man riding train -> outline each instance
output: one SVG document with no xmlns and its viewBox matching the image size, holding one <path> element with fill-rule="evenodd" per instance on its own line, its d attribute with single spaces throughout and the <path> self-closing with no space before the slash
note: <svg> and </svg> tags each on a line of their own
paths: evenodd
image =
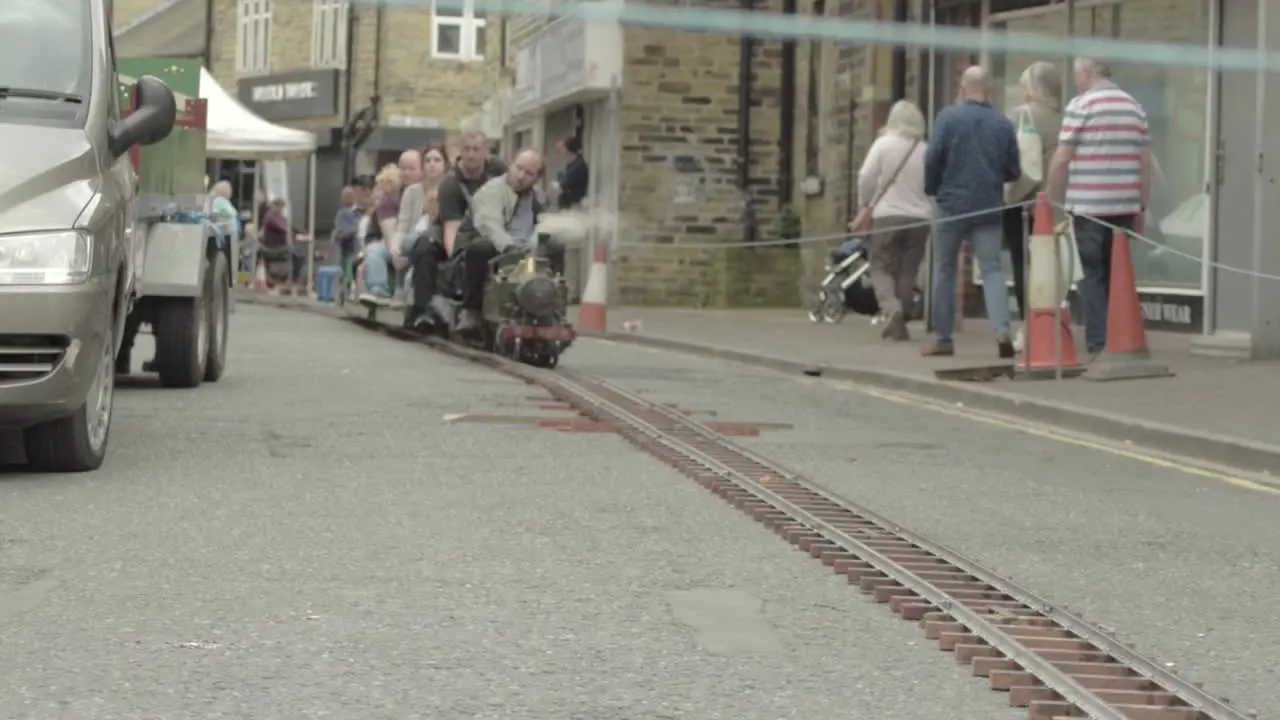
<svg viewBox="0 0 1280 720">
<path fill-rule="evenodd" d="M 440 269 L 447 268 L 451 295 L 460 295 L 460 313 L 454 331 L 464 336 L 474 336 L 483 330 L 483 300 L 492 260 L 505 252 L 522 250 L 537 241 L 535 229 L 543 209 L 534 190 L 544 171 L 543 159 L 537 151 L 525 150 L 520 152 L 505 172 L 494 173 L 495 165 L 489 160 L 487 139 L 481 133 L 470 133 L 464 137 L 463 152 L 459 165 L 440 187 L 438 214 L 427 237 L 416 243 L 413 253 L 415 297 L 409 321 L 420 328 L 440 322 L 442 314 L 432 310 L 429 304 L 438 290 Z M 544 237 L 540 249 L 547 258 L 554 275 L 563 276 L 565 265 L 565 248 L 561 242 Z"/>
</svg>

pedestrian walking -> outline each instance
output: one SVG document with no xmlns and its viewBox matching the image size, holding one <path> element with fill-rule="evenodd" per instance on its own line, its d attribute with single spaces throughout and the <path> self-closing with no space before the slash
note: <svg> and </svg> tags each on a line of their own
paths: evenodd
<svg viewBox="0 0 1280 720">
<path fill-rule="evenodd" d="M 866 203 L 849 227 L 854 232 L 865 231 L 864 223 L 869 222 L 870 277 L 881 313 L 887 320 L 882 333 L 883 338 L 899 341 L 910 340 L 907 325 L 913 309 L 917 276 L 925 253 L 929 234 L 928 222 L 933 217 L 933 204 L 925 192 L 925 119 L 918 107 L 903 99 L 893 105 L 879 136 L 869 149 L 858 174 L 858 195 Z"/>
<path fill-rule="evenodd" d="M 1060 67 L 1047 61 L 1038 61 L 1029 65 L 1020 76 L 1019 83 L 1023 100 L 1005 114 L 1014 125 L 1019 147 L 1022 177 L 1006 187 L 1006 200 L 1009 206 L 1003 211 L 1004 244 L 1010 255 L 1013 283 L 1020 319 L 1025 321 L 1027 316 L 1026 261 L 1026 211 L 1029 203 L 1045 186 L 1046 173 L 1056 148 L 1062 120 L 1062 85 Z"/>
<path fill-rule="evenodd" d="M 1086 348 L 1092 359 L 1103 350 L 1106 340 L 1113 234 L 1113 226 L 1140 232 L 1149 197 L 1151 164 L 1149 125 L 1143 105 L 1113 82 L 1110 67 L 1090 58 L 1078 58 L 1074 63 L 1074 80 L 1079 94 L 1068 103 L 1050 168 L 1050 190 L 1055 198 L 1062 198 L 1071 216 L 1074 236 L 1081 263 L 1082 278 L 1079 284 L 1084 313 Z"/>
<path fill-rule="evenodd" d="M 989 103 L 989 75 L 983 67 L 973 66 L 962 73 L 959 102 L 939 113 L 925 157 L 925 193 L 935 199 L 939 211 L 932 266 L 933 278 L 931 298 L 934 338 L 920 349 L 923 356 L 949 356 L 954 354 L 955 294 L 958 259 L 963 241 L 968 238 L 981 271 L 987 316 L 995 333 L 999 358 L 1013 358 L 1014 350 L 1010 335 L 1008 296 L 1002 261 L 1002 213 L 1005 184 L 1019 179 L 1022 173 L 1014 126 Z"/>
</svg>

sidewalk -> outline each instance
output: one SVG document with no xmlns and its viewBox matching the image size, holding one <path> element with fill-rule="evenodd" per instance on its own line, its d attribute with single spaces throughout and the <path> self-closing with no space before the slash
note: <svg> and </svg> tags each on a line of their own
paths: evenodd
<svg viewBox="0 0 1280 720">
<path fill-rule="evenodd" d="M 694 352 L 795 372 L 822 365 L 823 375 L 1022 417 L 1172 453 L 1254 471 L 1280 474 L 1280 431 L 1275 420 L 1280 403 L 1280 362 L 1246 363 L 1189 356 L 1191 335 L 1148 333 L 1152 355 L 1176 372 L 1173 378 L 1102 383 L 1073 380 L 1014 381 L 1002 379 L 987 383 L 939 381 L 934 370 L 999 364 L 994 341 L 984 320 L 966 320 L 962 332 L 957 333 L 957 356 L 945 359 L 925 359 L 918 354 L 919 343 L 894 344 L 882 341 L 866 317 L 850 315 L 839 325 L 813 325 L 802 310 L 703 310 L 640 308 L 609 308 L 610 339 Z M 639 327 L 628 333 L 622 326 L 630 321 Z M 913 335 L 920 338 L 923 332 L 913 326 Z"/>
</svg>

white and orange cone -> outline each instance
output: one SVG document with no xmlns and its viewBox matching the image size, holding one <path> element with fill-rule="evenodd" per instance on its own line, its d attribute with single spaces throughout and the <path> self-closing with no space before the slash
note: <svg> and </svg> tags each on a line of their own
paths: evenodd
<svg viewBox="0 0 1280 720">
<path fill-rule="evenodd" d="M 589 271 L 588 278 L 578 310 L 576 329 L 580 331 L 603 333 L 607 330 L 607 264 L 605 243 L 597 241 L 595 256 Z"/>
<path fill-rule="evenodd" d="M 264 292 L 268 289 L 267 284 L 267 278 L 265 262 L 260 260 L 256 265 L 254 279 L 254 290 L 260 292 Z"/>
</svg>

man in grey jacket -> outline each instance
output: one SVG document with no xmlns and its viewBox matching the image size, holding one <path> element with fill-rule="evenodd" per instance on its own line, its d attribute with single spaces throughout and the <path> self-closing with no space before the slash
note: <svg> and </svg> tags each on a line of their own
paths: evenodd
<svg viewBox="0 0 1280 720">
<path fill-rule="evenodd" d="M 471 202 L 471 211 L 458 231 L 458 243 L 464 258 L 461 313 L 458 329 L 461 333 L 472 331 L 481 326 L 484 286 L 489 274 L 489 261 L 511 248 L 526 245 L 535 241 L 535 230 L 539 209 L 533 188 L 543 171 L 543 158 L 534 150 L 523 150 L 515 158 L 506 175 L 490 180 L 476 192 Z M 554 272 L 563 273 L 564 249 L 560 243 L 549 243 L 546 250 Z"/>
</svg>

